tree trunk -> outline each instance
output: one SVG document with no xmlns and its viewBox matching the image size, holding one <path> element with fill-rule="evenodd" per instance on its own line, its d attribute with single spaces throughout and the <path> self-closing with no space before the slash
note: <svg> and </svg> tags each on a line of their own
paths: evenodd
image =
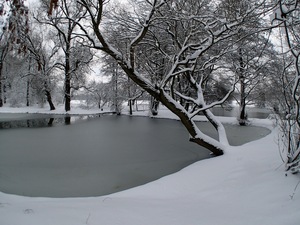
<svg viewBox="0 0 300 225">
<path fill-rule="evenodd" d="M 65 125 L 70 125 L 71 123 L 71 117 L 70 116 L 66 116 L 64 119 L 65 121 Z"/>
<path fill-rule="evenodd" d="M 150 107 L 152 108 L 150 108 L 152 116 L 157 116 L 158 114 L 159 101 L 158 101 L 152 97 L 151 98 L 151 105 Z"/>
<path fill-rule="evenodd" d="M 240 108 L 239 123 L 241 126 L 245 126 L 247 121 L 247 117 L 246 108 L 245 99 L 242 99 L 241 102 Z"/>
<path fill-rule="evenodd" d="M 5 83 L 4 82 L 3 89 L 3 104 L 6 104 L 7 102 L 7 92 L 6 91 L 7 87 Z"/>
<path fill-rule="evenodd" d="M 0 58 L 0 107 L 3 107 L 3 104 L 6 103 L 5 90 L 5 84 L 3 84 L 3 80 L 4 80 L 3 77 L 3 63 L 8 51 L 8 45 L 5 45 L 2 49 L 1 47 Z M 3 85 L 3 89 L 2 90 L 2 85 Z"/>
<path fill-rule="evenodd" d="M 26 105 L 27 107 L 30 106 L 30 83 L 28 78 L 27 80 L 26 95 Z"/>
<path fill-rule="evenodd" d="M 130 99 L 128 100 L 129 110 L 129 114 L 132 115 L 133 113 L 132 104 L 132 100 Z"/>
<path fill-rule="evenodd" d="M 246 106 L 246 95 L 245 91 L 246 86 L 245 81 L 245 67 L 243 57 L 242 49 L 240 47 L 239 52 L 239 64 L 240 66 L 239 71 L 240 89 L 240 108 L 239 123 L 241 126 L 245 126 L 247 121 Z"/>
<path fill-rule="evenodd" d="M 159 98 L 162 103 L 170 110 L 179 117 L 182 123 L 190 134 L 190 141 L 199 144 L 199 145 L 204 147 L 212 152 L 215 156 L 219 156 L 224 154 L 223 149 L 225 149 L 225 146 L 219 142 L 212 138 L 206 135 L 199 130 L 194 122 L 185 111 L 184 108 L 179 108 L 177 102 L 174 101 L 168 97 L 166 93 L 162 90 L 160 92 Z"/>
<path fill-rule="evenodd" d="M 70 66 L 70 58 L 69 49 L 70 49 L 69 45 L 68 45 L 66 53 L 65 71 L 65 111 L 67 112 L 71 110 L 71 83 Z"/>
<path fill-rule="evenodd" d="M 118 89 L 118 67 L 116 67 L 116 69 L 114 71 L 115 74 L 114 75 L 115 81 L 114 79 L 115 84 L 115 88 L 114 103 L 115 111 L 117 115 L 120 115 L 121 111 L 121 109 L 119 107 L 119 101 L 118 94 L 119 96 Z"/>
<path fill-rule="evenodd" d="M 71 93 L 70 80 L 69 76 L 66 76 L 65 83 L 65 111 L 67 112 L 71 110 Z"/>
<path fill-rule="evenodd" d="M 133 104 L 133 100 L 131 98 L 131 90 L 130 86 L 131 84 L 129 76 L 127 81 L 128 83 L 128 100 L 129 98 L 128 102 L 129 110 L 129 114 L 132 115 L 133 114 L 133 110 L 132 106 Z"/>
<path fill-rule="evenodd" d="M 55 110 L 55 107 L 52 101 L 51 93 L 50 92 L 46 90 L 45 92 L 47 99 L 47 101 L 50 107 L 50 110 Z"/>
<path fill-rule="evenodd" d="M 2 92 L 2 62 L 0 62 L 0 107 L 3 107 Z"/>
<path fill-rule="evenodd" d="M 245 77 L 241 76 L 240 81 L 241 88 L 240 101 L 240 106 L 239 119 L 239 123 L 241 126 L 245 126 L 247 121 L 246 104 L 245 87 L 244 78 Z"/>
</svg>

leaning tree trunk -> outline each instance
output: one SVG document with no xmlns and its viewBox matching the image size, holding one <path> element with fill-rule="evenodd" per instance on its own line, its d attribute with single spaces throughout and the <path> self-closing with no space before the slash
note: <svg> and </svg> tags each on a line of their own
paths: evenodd
<svg viewBox="0 0 300 225">
<path fill-rule="evenodd" d="M 223 155 L 227 145 L 228 141 L 222 142 L 223 139 L 227 139 L 225 130 L 220 122 L 216 122 L 218 130 L 219 137 L 221 137 L 220 141 L 218 141 L 201 132 L 187 111 L 177 102 L 162 89 L 158 87 L 155 87 L 151 85 L 145 80 L 138 75 L 130 65 L 125 62 L 118 60 L 118 62 L 121 67 L 124 71 L 135 83 L 141 87 L 157 100 L 163 104 L 180 119 L 182 123 L 190 135 L 190 141 L 196 143 L 212 152 L 216 156 Z M 106 52 L 115 58 L 118 59 L 118 55 L 114 55 L 116 54 L 107 47 Z M 212 120 L 215 118 L 211 117 L 210 119 Z M 222 136 L 219 135 L 222 133 Z"/>
<path fill-rule="evenodd" d="M 224 146 L 228 144 L 228 143 L 225 131 L 222 124 L 217 122 L 213 124 L 216 127 L 219 134 L 221 133 L 223 134 L 219 136 L 221 142 L 217 141 L 214 139 L 206 135 L 200 131 L 195 123 L 190 117 L 183 107 L 181 108 L 177 102 L 168 97 L 168 95 L 162 90 L 160 90 L 160 94 L 158 98 L 168 109 L 178 116 L 182 123 L 190 134 L 190 141 L 196 143 L 212 152 L 215 156 L 223 155 L 224 154 L 223 150 L 227 147 Z M 209 120 L 214 120 L 213 116 L 210 114 Z M 206 110 L 207 113 L 210 110 Z M 223 142 L 224 144 L 221 143 Z"/>
</svg>

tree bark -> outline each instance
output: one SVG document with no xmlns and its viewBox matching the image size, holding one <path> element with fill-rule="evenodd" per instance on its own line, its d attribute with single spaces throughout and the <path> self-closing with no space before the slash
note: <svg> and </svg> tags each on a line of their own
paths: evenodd
<svg viewBox="0 0 300 225">
<path fill-rule="evenodd" d="M 155 99 L 152 97 L 151 100 L 151 105 L 150 107 L 152 108 L 150 108 L 152 116 L 157 116 L 158 114 L 159 101 Z"/>
<path fill-rule="evenodd" d="M 66 75 L 65 82 L 65 111 L 67 112 L 71 110 L 71 88 L 69 75 Z"/>
<path fill-rule="evenodd" d="M 51 93 L 50 92 L 46 90 L 45 92 L 47 99 L 47 101 L 50 107 L 50 110 L 55 110 L 55 107 L 52 101 Z"/>
<path fill-rule="evenodd" d="M 132 100 L 130 99 L 128 100 L 129 110 L 129 114 L 132 115 L 133 113 L 132 104 Z"/>
<path fill-rule="evenodd" d="M 3 105 L 5 102 L 5 94 L 3 98 L 3 92 L 5 92 L 5 88 L 4 85 L 2 90 L 3 80 L 3 73 L 2 75 L 3 69 L 3 63 L 5 58 L 7 54 L 8 49 L 8 45 L 5 45 L 7 46 L 3 46 L 5 47 L 1 49 L 0 58 L 0 107 L 3 107 Z"/>
<path fill-rule="evenodd" d="M 239 123 L 241 126 L 245 126 L 246 124 L 247 119 L 246 110 L 246 104 L 245 81 L 245 68 L 243 56 L 242 50 L 240 47 L 239 52 L 239 63 L 240 67 L 239 71 L 240 89 L 240 108 Z"/>
<path fill-rule="evenodd" d="M 241 99 L 240 108 L 239 123 L 241 126 L 245 126 L 247 121 L 247 117 L 246 108 L 245 99 Z"/>
<path fill-rule="evenodd" d="M 224 154 L 223 149 L 225 149 L 225 146 L 224 146 L 208 136 L 207 137 L 206 135 L 204 139 L 204 134 L 198 129 L 196 125 L 193 121 L 182 109 L 178 108 L 178 106 L 168 98 L 164 92 L 165 91 L 160 91 L 159 100 L 171 111 L 180 118 L 181 121 L 189 133 L 191 137 L 190 136 L 190 141 L 198 144 L 203 147 L 204 147 L 212 152 L 215 156 L 219 156 Z"/>
<path fill-rule="evenodd" d="M 26 105 L 27 107 L 30 106 L 30 83 L 28 78 L 27 80 L 26 95 Z"/>
<path fill-rule="evenodd" d="M 71 44 L 67 43 L 66 50 L 65 68 L 65 111 L 67 112 L 71 110 L 71 83 L 70 66 L 70 52 L 69 54 L 70 49 L 70 45 Z"/>
<path fill-rule="evenodd" d="M 3 107 L 2 90 L 2 65 L 3 65 L 1 61 L 0 63 L 0 107 Z"/>
</svg>

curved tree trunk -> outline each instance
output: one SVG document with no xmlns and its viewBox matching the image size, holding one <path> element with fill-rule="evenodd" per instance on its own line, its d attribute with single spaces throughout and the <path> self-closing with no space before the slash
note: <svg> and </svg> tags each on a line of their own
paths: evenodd
<svg viewBox="0 0 300 225">
<path fill-rule="evenodd" d="M 226 146 L 220 142 L 206 135 L 198 129 L 198 128 L 194 122 L 185 111 L 184 108 L 172 99 L 168 97 L 168 95 L 163 91 L 161 91 L 159 96 L 159 100 L 171 111 L 177 115 L 180 119 L 182 123 L 190 134 L 190 141 L 198 144 L 203 147 L 204 147 L 209 150 L 216 156 L 223 155 L 225 150 Z M 219 134 L 219 129 L 218 132 Z M 225 143 L 226 144 L 229 142 Z"/>
</svg>

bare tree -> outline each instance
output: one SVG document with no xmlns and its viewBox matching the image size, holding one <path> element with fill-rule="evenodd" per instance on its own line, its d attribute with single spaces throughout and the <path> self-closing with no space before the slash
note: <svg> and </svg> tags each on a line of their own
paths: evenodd
<svg viewBox="0 0 300 225">
<path fill-rule="evenodd" d="M 103 110 L 103 108 L 109 101 L 110 86 L 105 83 L 101 82 L 97 82 L 94 80 L 93 80 L 88 83 L 88 88 L 85 89 L 86 105 L 88 107 L 96 105 L 99 109 Z"/>
<path fill-rule="evenodd" d="M 286 43 L 285 48 L 288 49 L 287 54 L 284 58 L 284 64 L 282 76 L 282 82 L 284 97 L 284 108 L 286 111 L 284 117 L 281 118 L 281 130 L 284 138 L 282 144 L 283 144 L 284 158 L 286 165 L 286 169 L 296 173 L 300 171 L 300 97 L 300 62 L 299 64 L 300 56 L 300 33 L 299 26 L 300 22 L 299 18 L 300 12 L 300 3 L 296 0 L 287 0 L 289 1 L 277 0 L 278 7 L 274 14 L 274 21 L 278 22 L 280 26 L 280 32 L 283 32 L 285 38 L 284 43 Z M 291 61 L 287 60 L 291 57 Z"/>
<path fill-rule="evenodd" d="M 216 155 L 222 155 L 228 143 L 224 126 L 210 113 L 210 108 L 222 103 L 226 100 L 233 89 L 220 100 L 209 104 L 206 103 L 202 85 L 206 79 L 206 71 L 210 69 L 212 65 L 216 65 L 228 52 L 232 45 L 228 40 L 237 35 L 245 23 L 265 16 L 269 9 L 266 4 L 267 1 L 258 1 L 241 14 L 233 18 L 228 18 L 223 14 L 218 13 L 216 9 L 218 2 L 193 0 L 185 1 L 177 0 L 132 1 L 133 11 L 138 12 L 133 20 L 130 36 L 121 36 L 126 42 L 125 49 L 120 49 L 117 44 L 110 42 L 107 33 L 102 30 L 103 26 L 107 20 L 107 15 L 112 12 L 107 10 L 107 0 L 79 0 L 78 2 L 87 12 L 89 17 L 85 20 L 76 22 L 82 31 L 82 37 L 87 38 L 91 46 L 111 56 L 119 65 L 127 75 L 134 82 L 178 116 L 190 135 L 190 140 L 206 148 Z M 150 46 L 156 46 L 157 52 L 165 60 L 162 74 L 155 84 L 151 78 L 155 74 L 153 69 L 151 73 L 145 73 L 146 69 L 138 62 L 148 57 L 146 49 Z M 196 126 L 194 119 L 201 111 L 218 131 L 219 141 L 206 135 Z M 163 35 L 156 35 L 158 30 L 162 31 Z M 191 106 L 186 107 L 181 103 L 187 103 Z M 185 84 L 185 88 L 180 87 L 181 82 Z M 141 4 L 143 10 L 137 10 Z"/>
<path fill-rule="evenodd" d="M 110 57 L 111 56 L 107 56 L 102 58 L 103 64 L 101 71 L 105 76 L 110 77 L 110 81 L 105 85 L 109 87 L 109 90 L 107 90 L 107 98 L 110 102 L 111 110 L 117 113 L 118 114 L 120 114 L 122 110 L 122 104 L 125 99 L 123 96 L 124 96 L 124 86 L 121 86 L 125 79 L 124 74 L 124 73 L 115 60 Z"/>
<path fill-rule="evenodd" d="M 76 74 L 77 70 L 88 64 L 91 59 L 91 55 L 83 57 L 81 50 L 85 50 L 89 49 L 81 46 L 82 39 L 78 39 L 77 28 L 80 21 L 84 18 L 86 14 L 86 10 L 79 4 L 75 1 L 67 0 L 62 0 L 58 6 L 56 1 L 51 1 L 51 6 L 57 8 L 52 15 L 47 14 L 43 9 L 41 14 L 35 16 L 37 21 L 55 28 L 58 36 L 58 42 L 59 42 L 64 55 L 64 62 L 61 62 L 60 65 L 64 72 L 64 90 L 65 110 L 68 111 L 71 109 L 71 102 L 72 80 L 79 78 L 78 73 Z M 41 0 L 42 6 L 45 9 L 48 5 L 48 1 Z M 76 89 L 80 87 L 76 84 L 72 86 Z M 51 7 L 48 13 L 52 12 Z M 76 58 L 77 55 L 80 58 Z"/>
<path fill-rule="evenodd" d="M 25 33 L 28 32 L 28 8 L 24 4 L 24 2 L 20 0 L 14 1 L 6 1 L 0 3 L 0 107 L 4 106 L 3 105 L 3 98 L 2 94 L 3 90 L 3 83 L 4 79 L 3 74 L 3 70 L 5 59 L 8 53 L 8 52 L 17 53 L 19 54 L 26 51 L 26 47 L 22 43 L 20 40 L 21 33 Z"/>
<path fill-rule="evenodd" d="M 31 78 L 31 85 L 38 95 L 40 92 L 42 96 L 45 96 L 51 110 L 55 110 L 54 104 L 52 100 L 52 92 L 55 86 L 53 75 L 56 69 L 56 64 L 55 57 L 59 49 L 55 44 L 51 46 L 49 39 L 47 42 L 47 47 L 45 47 L 45 43 L 42 36 L 31 32 L 26 35 L 25 41 L 28 51 L 28 55 L 32 62 L 29 66 L 34 67 L 28 72 L 27 76 Z"/>
<path fill-rule="evenodd" d="M 3 90 L 2 86 L 3 87 L 4 76 L 3 75 L 3 65 L 5 61 L 6 56 L 8 51 L 8 45 L 3 45 L 5 46 L 0 46 L 0 107 L 2 107 L 4 102 L 3 100 L 3 96 L 2 94 Z"/>
<path fill-rule="evenodd" d="M 240 27 L 249 16 L 253 12 L 259 7 L 264 7 L 264 4 L 259 2 L 253 8 L 249 8 L 244 14 L 232 20 L 228 20 L 223 16 L 219 14 L 214 14 L 213 5 L 203 1 L 161 1 L 157 0 L 144 2 L 144 13 L 140 14 L 137 21 L 140 21 L 138 29 L 130 37 L 126 47 L 126 51 L 123 52 L 116 48 L 113 43 L 110 43 L 101 29 L 102 23 L 105 22 L 105 13 L 106 1 L 92 1 L 80 0 L 79 3 L 88 11 L 90 24 L 93 30 L 94 34 L 93 36 L 83 22 L 79 25 L 94 48 L 102 51 L 114 58 L 129 77 L 136 83 L 156 99 L 163 103 L 170 110 L 177 115 L 190 134 L 190 140 L 205 147 L 211 151 L 216 155 L 222 155 L 224 150 L 228 144 L 225 130 L 223 126 L 213 115 L 209 109 L 215 105 L 223 103 L 229 95 L 229 93 L 221 100 L 207 105 L 203 95 L 203 89 L 204 71 L 220 58 L 226 54 L 229 46 L 224 46 L 220 49 L 220 44 L 232 36 L 237 34 Z M 141 73 L 137 64 L 135 63 L 139 61 L 139 52 L 149 36 L 153 37 L 149 44 L 158 46 L 159 52 L 165 56 L 165 68 L 162 79 L 156 84 L 152 83 L 145 74 Z M 203 112 L 210 122 L 214 125 L 218 132 L 219 136 L 219 141 L 215 140 L 201 132 L 194 122 L 194 118 L 199 112 Z M 160 45 L 161 41 L 153 32 L 153 27 L 161 27 L 169 38 L 170 47 L 169 51 L 165 51 Z M 176 84 L 176 79 L 183 79 L 189 84 L 193 94 L 188 95 L 180 90 Z M 178 102 L 176 98 L 180 98 L 193 105 L 188 110 Z M 215 55 L 207 55 L 208 52 L 215 52 Z M 182 32 L 176 33 L 180 25 Z"/>
<path fill-rule="evenodd" d="M 232 39 L 234 51 L 229 55 L 226 61 L 230 70 L 235 74 L 239 81 L 236 87 L 237 95 L 235 95 L 235 99 L 238 104 L 240 109 L 238 117 L 239 123 L 241 125 L 247 125 L 247 113 L 246 106 L 255 103 L 255 101 L 261 97 L 260 94 L 259 88 L 263 82 L 267 80 L 268 76 L 268 68 L 272 61 L 272 58 L 276 53 L 270 41 L 271 29 L 268 29 L 269 23 L 265 19 L 260 17 L 260 12 L 266 10 L 262 8 L 251 14 L 251 18 L 247 19 L 237 34 Z M 218 9 L 220 12 L 224 12 L 227 18 L 236 18 L 241 16 L 251 8 L 255 7 L 258 1 L 238 0 L 223 0 Z M 268 1 L 260 2 L 266 4 Z"/>
</svg>

